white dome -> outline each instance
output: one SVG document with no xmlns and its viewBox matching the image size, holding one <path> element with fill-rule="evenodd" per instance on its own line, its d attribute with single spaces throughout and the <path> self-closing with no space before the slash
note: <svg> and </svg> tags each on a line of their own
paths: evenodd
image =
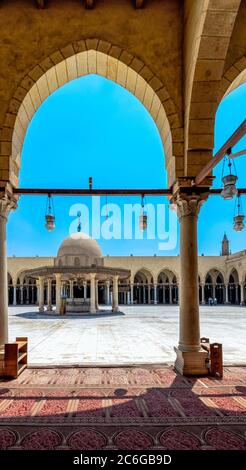
<svg viewBox="0 0 246 470">
<path fill-rule="evenodd" d="M 77 232 L 72 234 L 63 241 L 59 248 L 57 255 L 56 264 L 63 266 L 67 265 L 70 266 L 90 266 L 94 264 L 98 265 L 102 265 L 102 253 L 97 241 L 91 238 L 86 234 L 82 232 Z"/>
</svg>

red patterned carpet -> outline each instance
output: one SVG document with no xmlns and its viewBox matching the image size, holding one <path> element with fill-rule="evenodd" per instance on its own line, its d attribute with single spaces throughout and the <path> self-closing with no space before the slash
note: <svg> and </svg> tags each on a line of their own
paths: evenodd
<svg viewBox="0 0 246 470">
<path fill-rule="evenodd" d="M 225 367 L 223 380 L 209 378 L 189 379 L 176 374 L 170 367 L 147 367 L 100 368 L 84 368 L 28 369 L 16 380 L 0 382 L 0 449 L 77 449 L 81 450 L 122 449 L 136 450 L 159 449 L 203 450 L 208 449 L 242 449 L 246 450 L 246 367 Z"/>
</svg>

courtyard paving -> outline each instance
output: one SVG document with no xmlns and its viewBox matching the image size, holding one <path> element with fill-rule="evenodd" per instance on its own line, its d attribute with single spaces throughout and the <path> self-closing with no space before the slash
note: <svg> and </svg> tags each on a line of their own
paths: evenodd
<svg viewBox="0 0 246 470">
<path fill-rule="evenodd" d="M 27 336 L 29 341 L 29 365 L 100 365 L 168 364 L 173 363 L 175 355 L 172 347 L 178 343 L 178 306 L 121 306 L 120 314 L 112 314 L 109 309 L 104 315 L 97 316 L 69 317 L 58 317 L 54 315 L 40 314 L 35 306 L 9 307 L 9 341 L 14 341 L 16 336 Z M 215 307 L 201 307 L 201 335 L 209 337 L 211 342 L 217 341 L 223 343 L 224 364 L 246 364 L 246 343 L 245 339 L 246 323 L 246 307 L 217 306 Z"/>
</svg>

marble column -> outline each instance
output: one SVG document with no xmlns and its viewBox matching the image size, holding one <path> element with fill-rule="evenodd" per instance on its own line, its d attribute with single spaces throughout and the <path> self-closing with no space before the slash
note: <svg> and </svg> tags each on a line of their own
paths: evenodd
<svg viewBox="0 0 246 470">
<path fill-rule="evenodd" d="M 87 281 L 83 281 L 84 296 L 84 301 L 88 300 L 87 299 Z"/>
<path fill-rule="evenodd" d="M 31 289 L 31 303 L 34 304 L 34 286 L 32 286 Z"/>
<path fill-rule="evenodd" d="M 95 279 L 96 275 L 95 273 L 91 273 L 90 276 L 90 313 L 96 313 L 96 306 L 95 289 L 96 281 Z"/>
<path fill-rule="evenodd" d="M 180 311 L 179 334 L 179 346 L 175 349 L 177 356 L 175 364 L 175 368 L 181 373 L 185 375 L 196 375 L 207 374 L 208 370 L 206 361 L 207 357 L 207 352 L 201 349 L 200 342 L 199 296 L 198 283 L 198 257 L 197 234 L 197 223 L 199 210 L 201 205 L 204 200 L 202 197 L 194 195 L 190 196 L 178 193 L 174 202 L 176 202 L 180 224 Z"/>
<path fill-rule="evenodd" d="M 43 276 L 39 276 L 39 311 L 42 312 L 44 311 L 44 278 Z"/>
<path fill-rule="evenodd" d="M 225 303 L 228 304 L 229 303 L 228 292 L 228 285 L 226 282 L 225 287 Z"/>
<path fill-rule="evenodd" d="M 205 305 L 205 287 L 204 283 L 201 283 L 201 304 L 204 305 Z"/>
<path fill-rule="evenodd" d="M 169 284 L 169 303 L 172 304 L 173 303 L 172 300 L 172 286 L 173 285 Z"/>
<path fill-rule="evenodd" d="M 127 305 L 130 305 L 131 301 L 130 296 L 130 291 L 127 291 Z"/>
<path fill-rule="evenodd" d="M 99 307 L 98 306 L 98 280 L 96 280 L 95 283 L 95 307 L 97 311 Z"/>
<path fill-rule="evenodd" d="M 144 284 L 143 287 L 143 304 L 146 304 L 146 289 Z"/>
<path fill-rule="evenodd" d="M 130 285 L 130 302 L 132 306 L 134 303 L 134 285 L 132 282 Z"/>
<path fill-rule="evenodd" d="M 47 309 L 48 311 L 52 311 L 52 280 L 50 277 L 47 282 Z"/>
<path fill-rule="evenodd" d="M 151 287 L 149 283 L 148 286 L 148 304 L 151 304 Z"/>
<path fill-rule="evenodd" d="M 110 305 L 110 282 L 108 279 L 106 282 L 106 305 Z"/>
<path fill-rule="evenodd" d="M 20 304 L 23 305 L 23 286 L 21 283 L 20 288 Z"/>
<path fill-rule="evenodd" d="M 16 288 L 17 289 L 15 284 L 14 283 L 13 290 L 13 306 L 16 306 L 17 304 L 17 292 Z"/>
<path fill-rule="evenodd" d="M 215 288 L 216 287 L 214 283 L 212 285 L 212 295 L 213 299 L 216 297 Z"/>
<path fill-rule="evenodd" d="M 115 312 L 119 311 L 118 300 L 118 280 L 119 276 L 118 275 L 114 275 L 113 280 L 113 300 L 112 311 Z"/>
<path fill-rule="evenodd" d="M 244 294 L 244 283 L 242 283 L 244 282 L 240 283 L 240 290 L 241 296 L 240 305 L 243 306 L 245 305 Z"/>
<path fill-rule="evenodd" d="M 166 303 L 165 298 L 165 287 L 163 284 L 162 288 L 163 298 L 163 304 L 165 304 Z"/>
<path fill-rule="evenodd" d="M 74 282 L 75 281 L 71 280 L 69 282 L 69 296 L 71 300 L 74 300 Z"/>
<path fill-rule="evenodd" d="M 157 302 L 157 284 L 154 284 L 154 303 L 156 306 Z"/>
<path fill-rule="evenodd" d="M 238 293 L 239 289 L 239 285 L 237 283 L 235 286 L 235 302 L 238 306 L 239 302 L 239 291 Z"/>
<path fill-rule="evenodd" d="M 30 289 L 29 285 L 27 285 L 26 290 L 26 304 L 29 304 L 29 292 L 30 294 L 29 289 Z"/>
<path fill-rule="evenodd" d="M 60 273 L 56 273 L 55 275 L 56 281 L 56 313 L 60 314 L 61 312 L 61 275 Z"/>
</svg>

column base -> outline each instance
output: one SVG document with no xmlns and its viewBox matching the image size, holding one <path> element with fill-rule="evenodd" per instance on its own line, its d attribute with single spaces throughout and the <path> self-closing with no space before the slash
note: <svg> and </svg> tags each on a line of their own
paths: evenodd
<svg viewBox="0 0 246 470">
<path fill-rule="evenodd" d="M 43 307 L 39 307 L 39 312 L 44 312 L 44 307 L 42 306 Z"/>
<path fill-rule="evenodd" d="M 5 368 L 5 360 L 4 362 L 5 348 L 3 344 L 1 347 L 0 345 L 0 377 L 3 377 L 4 376 Z"/>
<path fill-rule="evenodd" d="M 119 308 L 118 307 L 114 307 L 113 309 L 112 307 L 112 312 L 117 313 L 115 312 L 119 312 Z"/>
<path fill-rule="evenodd" d="M 208 353 L 204 350 L 197 351 L 187 352 L 182 351 L 175 347 L 174 349 L 177 355 L 174 366 L 179 373 L 183 375 L 208 375 L 209 371 L 208 366 Z"/>
<path fill-rule="evenodd" d="M 47 311 L 52 311 L 53 310 L 52 305 L 48 305 L 47 307 Z"/>
<path fill-rule="evenodd" d="M 90 314 L 94 314 L 98 312 L 97 311 L 96 309 L 91 309 L 90 312 Z"/>
</svg>

